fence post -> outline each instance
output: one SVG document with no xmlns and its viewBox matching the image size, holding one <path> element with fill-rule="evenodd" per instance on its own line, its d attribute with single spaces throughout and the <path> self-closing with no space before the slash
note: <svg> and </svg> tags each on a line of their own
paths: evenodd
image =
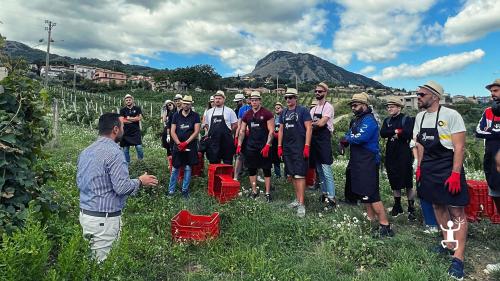
<svg viewBox="0 0 500 281">
<path fill-rule="evenodd" d="M 58 101 L 59 100 L 55 99 L 53 101 L 53 108 L 52 106 L 53 112 L 53 131 L 52 129 L 53 138 L 51 142 L 50 147 L 53 148 L 57 147 L 59 143 L 59 114 Z"/>
</svg>

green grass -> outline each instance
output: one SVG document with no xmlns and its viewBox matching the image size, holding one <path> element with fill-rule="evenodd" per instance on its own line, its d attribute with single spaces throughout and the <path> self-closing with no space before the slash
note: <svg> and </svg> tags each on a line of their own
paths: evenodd
<svg viewBox="0 0 500 281">
<path fill-rule="evenodd" d="M 286 181 L 273 180 L 276 200 L 270 204 L 245 198 L 239 198 L 221 206 L 206 193 L 207 178 L 195 178 L 191 185 L 192 197 L 186 201 L 179 196 L 169 199 L 165 195 L 168 178 L 167 164 L 164 150 L 159 147 L 159 141 L 149 135 L 145 137 L 145 160 L 141 163 L 135 161 L 135 152 L 132 148 L 131 176 L 135 177 L 146 171 L 159 177 L 160 183 L 156 188 L 145 188 L 135 197 L 129 198 L 123 217 L 124 223 L 120 240 L 113 249 L 107 261 L 99 266 L 88 260 L 86 243 L 78 237 L 81 231 L 78 222 L 78 192 L 75 181 L 77 155 L 96 138 L 96 132 L 71 125 L 63 125 L 60 147 L 49 152 L 51 156 L 44 164 L 56 170 L 57 180 L 51 183 L 62 206 L 59 214 L 50 216 L 49 220 L 44 222 L 44 230 L 52 246 L 51 257 L 47 263 L 48 279 L 59 280 L 66 276 L 84 276 L 89 280 L 439 280 L 447 280 L 446 271 L 449 261 L 431 254 L 426 250 L 437 242 L 437 238 L 424 235 L 420 223 L 410 224 L 402 217 L 392 221 L 397 234 L 393 239 L 380 240 L 371 238 L 371 226 L 363 217 L 364 210 L 359 207 L 341 206 L 335 213 L 324 213 L 318 200 L 319 194 L 315 192 L 306 192 L 307 216 L 302 220 L 285 206 L 293 199 L 293 189 Z M 482 222 L 470 226 L 466 266 L 466 273 L 478 280 L 486 280 L 482 270 L 487 263 L 497 262 L 500 255 L 500 226 Z M 180 209 L 187 209 L 196 214 L 210 214 L 217 211 L 221 213 L 220 236 L 212 241 L 200 243 L 173 243 L 170 231 L 170 220 Z M 343 197 L 345 159 L 335 160 L 334 171 L 338 197 Z M 382 195 L 386 208 L 391 204 L 389 187 L 386 178 L 382 176 L 381 185 Z M 76 270 L 81 270 L 82 274 L 67 275 Z M 248 188 L 247 180 L 243 179 L 242 184 Z"/>
</svg>

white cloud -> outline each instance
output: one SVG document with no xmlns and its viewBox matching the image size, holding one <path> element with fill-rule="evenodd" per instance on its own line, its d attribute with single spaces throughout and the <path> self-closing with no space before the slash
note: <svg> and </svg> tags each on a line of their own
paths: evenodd
<svg viewBox="0 0 500 281">
<path fill-rule="evenodd" d="M 36 1 L 10 1 L 1 4 L 0 17 L 5 24 L 0 25 L 0 32 L 9 39 L 29 43 L 45 36 L 43 19 L 50 19 L 58 23 L 54 30 L 54 38 L 65 39 L 63 43 L 55 44 L 52 52 L 75 57 L 96 57 L 102 59 L 119 59 L 125 62 L 147 62 L 143 59 L 156 57 L 159 52 L 171 52 L 181 54 L 205 54 L 218 56 L 237 73 L 247 73 L 252 70 L 257 60 L 274 50 L 287 50 L 295 52 L 311 52 L 340 65 L 350 61 L 350 53 L 333 51 L 320 46 L 320 38 L 323 34 L 328 23 L 327 11 L 316 6 L 324 0 L 272 0 L 240 1 L 236 0 L 220 1 L 175 0 L 155 1 L 130 0 L 112 1 L 80 1 L 54 0 L 48 10 L 45 1 Z"/>
<path fill-rule="evenodd" d="M 420 78 L 435 75 L 444 75 L 456 72 L 471 64 L 479 61 L 486 54 L 482 49 L 477 49 L 470 52 L 466 52 L 439 57 L 425 62 L 419 65 L 413 65 L 403 64 L 396 66 L 388 67 L 384 68 L 380 74 L 376 75 L 372 78 L 379 81 L 383 81 L 401 78 Z"/>
<path fill-rule="evenodd" d="M 443 26 L 437 23 L 434 24 L 425 28 L 427 42 L 433 44 L 459 44 L 473 41 L 482 37 L 488 33 L 500 30 L 500 1 L 496 0 L 467 0 L 464 4 L 460 12 L 456 15 L 447 19 Z"/>
<path fill-rule="evenodd" d="M 358 73 L 366 75 L 365 74 L 373 73 L 376 69 L 376 67 L 371 65 L 369 65 L 361 69 Z"/>
<path fill-rule="evenodd" d="M 336 31 L 333 44 L 335 52 L 346 53 L 354 53 L 360 60 L 369 62 L 389 60 L 395 58 L 399 52 L 407 50 L 414 40 L 415 35 L 420 28 L 422 14 L 430 9 L 436 0 L 423 0 L 419 1 L 409 0 L 402 0 L 398 1 L 388 0 L 369 1 L 361 0 L 336 0 L 344 9 L 340 15 L 340 28 Z"/>
</svg>

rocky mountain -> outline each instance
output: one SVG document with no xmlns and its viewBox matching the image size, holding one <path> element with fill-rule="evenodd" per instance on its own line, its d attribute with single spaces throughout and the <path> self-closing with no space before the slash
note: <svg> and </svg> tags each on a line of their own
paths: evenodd
<svg viewBox="0 0 500 281">
<path fill-rule="evenodd" d="M 346 85 L 351 84 L 362 85 L 367 87 L 384 88 L 384 85 L 372 79 L 366 77 L 362 75 L 350 72 L 338 66 L 316 56 L 305 53 L 300 53 L 296 54 L 288 51 L 274 51 L 269 54 L 257 62 L 255 69 L 247 76 L 264 78 L 269 76 L 274 77 L 279 74 L 279 78 L 284 78 L 294 82 L 296 75 L 299 82 L 304 82 L 325 81 L 330 83 Z"/>
<path fill-rule="evenodd" d="M 116 60 L 105 61 L 93 58 L 73 58 L 65 56 L 60 56 L 56 54 L 51 54 L 50 57 L 51 65 L 64 65 L 77 64 L 102 68 L 124 72 L 128 74 L 139 73 L 144 73 L 144 74 L 156 71 L 158 70 L 156 69 L 144 66 L 136 65 L 124 64 L 120 61 Z M 3 51 L 9 56 L 13 58 L 17 58 L 22 57 L 29 63 L 45 65 L 46 53 L 41 50 L 32 48 L 22 43 L 14 41 L 6 41 Z"/>
</svg>

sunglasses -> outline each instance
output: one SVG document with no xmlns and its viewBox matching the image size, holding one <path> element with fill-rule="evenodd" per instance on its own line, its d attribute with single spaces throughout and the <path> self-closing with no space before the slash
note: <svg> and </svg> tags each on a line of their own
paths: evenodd
<svg viewBox="0 0 500 281">
<path fill-rule="evenodd" d="M 325 90 L 315 90 L 315 93 L 320 93 L 327 92 Z"/>
<path fill-rule="evenodd" d="M 357 103 L 353 103 L 352 105 L 351 103 L 351 108 L 355 108 L 361 105 L 362 104 Z"/>
<path fill-rule="evenodd" d="M 286 100 L 293 99 L 297 98 L 294 96 L 288 96 L 284 97 L 285 99 Z"/>
<path fill-rule="evenodd" d="M 429 95 L 429 94 L 421 92 L 418 92 L 416 95 L 419 97 L 423 97 L 427 95 Z"/>
</svg>

